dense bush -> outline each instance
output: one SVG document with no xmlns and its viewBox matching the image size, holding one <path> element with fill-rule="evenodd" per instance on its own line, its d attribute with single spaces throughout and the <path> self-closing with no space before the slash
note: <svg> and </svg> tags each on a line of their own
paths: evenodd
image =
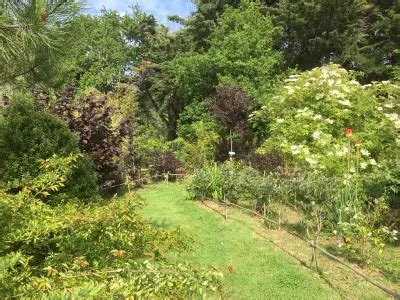
<svg viewBox="0 0 400 300">
<path fill-rule="evenodd" d="M 240 163 L 229 161 L 221 165 L 215 164 L 205 166 L 194 173 L 191 178 L 188 187 L 189 197 L 194 200 L 200 200 L 215 199 L 221 201 L 227 200 L 232 202 L 236 202 L 243 199 L 248 199 L 251 189 L 252 183 L 256 175 L 257 171 Z"/>
<path fill-rule="evenodd" d="M 166 151 L 168 152 L 156 153 L 158 152 L 153 152 L 150 156 L 150 173 L 153 175 L 162 175 L 168 173 L 177 174 L 177 173 L 182 166 L 182 164 L 172 152 Z"/>
<path fill-rule="evenodd" d="M 259 151 L 266 153 L 277 150 L 285 154 L 286 161 L 299 166 L 306 170 L 312 170 L 329 175 L 354 177 L 357 167 L 362 175 L 379 172 L 381 178 L 389 178 L 383 186 L 395 193 L 398 189 L 398 183 L 396 178 L 398 171 L 399 131 L 400 125 L 398 100 L 400 96 L 400 87 L 387 81 L 380 82 L 364 85 L 355 80 L 355 75 L 337 65 L 331 64 L 296 75 L 290 76 L 286 81 L 286 86 L 265 106 L 259 111 L 253 114 L 253 119 L 266 119 L 271 120 L 269 127 L 263 130 L 269 131 L 270 136 Z M 352 160 L 353 165 L 349 169 L 348 158 L 359 155 L 357 159 Z"/>
<path fill-rule="evenodd" d="M 180 137 L 172 143 L 177 146 L 177 153 L 184 163 L 185 167 L 189 170 L 194 170 L 214 161 L 216 153 L 217 142 L 221 139 L 216 129 L 216 126 L 214 122 L 207 122 L 202 120 L 194 123 L 189 126 L 186 126 L 186 130 L 191 134 L 185 137 Z"/>
<path fill-rule="evenodd" d="M 219 291 L 218 273 L 211 271 L 201 270 L 189 265 L 172 265 L 165 260 L 165 255 L 170 249 L 181 250 L 189 248 L 189 238 L 178 230 L 169 231 L 157 228 L 142 218 L 139 213 L 144 204 L 140 198 L 130 194 L 123 199 L 114 199 L 109 202 L 93 202 L 88 205 L 72 202 L 51 206 L 40 200 L 63 186 L 77 157 L 53 158 L 45 161 L 43 170 L 38 177 L 33 179 L 29 186 L 16 195 L 11 195 L 0 190 L 0 281 L 0 298 L 16 297 L 33 298 L 43 297 L 54 298 L 103 298 L 128 297 L 161 298 L 190 298 Z"/>
<path fill-rule="evenodd" d="M 282 170 L 284 166 L 284 159 L 282 153 L 281 153 L 277 151 L 272 151 L 272 152 L 265 154 L 255 153 L 257 152 L 250 152 L 245 159 L 246 162 L 254 168 L 263 173 L 276 173 Z"/>
<path fill-rule="evenodd" d="M 91 92 L 82 96 L 75 102 L 76 87 L 70 86 L 64 92 L 56 104 L 52 109 L 52 113 L 58 116 L 66 121 L 72 131 L 77 134 L 80 148 L 93 160 L 99 184 L 106 186 L 121 182 L 121 178 L 117 162 L 121 151 L 121 146 L 123 142 L 123 138 L 129 133 L 130 126 L 129 125 L 131 121 L 127 119 L 123 121 L 116 119 L 116 126 L 113 126 L 113 109 L 109 103 L 107 96 L 98 94 Z"/>
<path fill-rule="evenodd" d="M 229 161 L 222 164 L 207 165 L 195 172 L 190 179 L 188 186 L 189 197 L 194 200 L 198 200 L 213 199 L 221 201 L 225 199 L 232 202 L 236 202 L 240 200 L 250 200 L 255 202 L 258 209 L 262 208 L 264 204 L 268 205 L 271 202 L 295 201 L 296 194 L 291 184 L 292 181 L 282 177 L 282 174 L 274 173 L 270 173 L 263 176 L 260 172 L 253 168 L 245 165 L 243 162 Z"/>
<path fill-rule="evenodd" d="M 383 199 L 376 199 L 375 201 L 351 214 L 349 219 L 339 223 L 338 230 L 333 232 L 343 237 L 345 242 L 345 249 L 352 254 L 355 254 L 363 262 L 369 263 L 373 259 L 383 253 L 386 244 L 397 240 L 397 230 L 391 230 L 386 226 L 387 222 L 385 218 L 387 215 L 389 208 L 385 200 Z"/>
<path fill-rule="evenodd" d="M 28 96 L 22 94 L 18 94 L 13 97 L 8 105 L 1 109 L 0 124 L 0 155 L 2 159 L 0 161 L 0 184 L 14 191 L 18 191 L 37 175 L 40 164 L 40 159 L 46 159 L 51 157 L 55 154 L 61 156 L 67 156 L 72 153 L 79 153 L 78 143 L 77 139 L 63 122 L 55 117 L 41 110 L 39 106 Z M 96 182 L 92 170 L 92 166 L 90 160 L 85 157 L 80 157 L 77 167 L 66 184 L 62 192 L 67 192 L 74 196 L 85 198 L 92 196 L 96 191 Z"/>
</svg>

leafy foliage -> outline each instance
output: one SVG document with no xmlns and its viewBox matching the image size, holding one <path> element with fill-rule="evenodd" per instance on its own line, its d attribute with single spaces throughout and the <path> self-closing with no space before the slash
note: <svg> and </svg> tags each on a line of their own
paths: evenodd
<svg viewBox="0 0 400 300">
<path fill-rule="evenodd" d="M 94 162 L 99 182 L 104 185 L 110 185 L 119 181 L 119 171 L 116 159 L 119 156 L 124 136 L 128 133 L 128 128 L 129 120 L 124 120 L 124 122 L 120 122 L 116 128 L 113 127 L 112 120 L 112 109 L 108 102 L 107 96 L 102 95 L 98 95 L 91 93 L 81 97 L 75 106 L 73 102 L 75 98 L 74 87 L 69 87 L 61 97 L 52 112 L 65 120 L 68 124 L 73 132 L 77 133 L 79 138 L 79 142 L 81 149 L 87 153 Z"/>
<path fill-rule="evenodd" d="M 249 110 L 254 104 L 255 106 L 255 101 L 247 96 L 241 89 L 229 86 L 222 86 L 217 88 L 215 100 L 211 101 L 209 105 L 209 109 L 212 115 L 216 117 L 221 124 L 227 127 L 232 130 L 237 130 L 243 132 L 246 128 L 246 122 L 248 115 Z"/>
<path fill-rule="evenodd" d="M 395 1 L 366 1 L 362 0 L 354 1 L 341 0 L 336 2 L 328 1 L 303 0 L 299 1 L 279 0 L 269 9 L 275 17 L 275 22 L 283 28 L 282 35 L 279 42 L 279 48 L 284 52 L 287 65 L 291 67 L 298 67 L 302 70 L 308 70 L 329 63 L 338 63 L 349 69 L 362 71 L 368 81 L 388 79 L 392 66 L 398 62 L 399 56 L 394 52 L 399 42 L 399 3 Z"/>
<path fill-rule="evenodd" d="M 398 107 L 396 100 L 399 96 L 400 88 L 396 85 L 386 82 L 363 86 L 353 79 L 352 75 L 345 70 L 336 65 L 329 65 L 297 75 L 293 75 L 287 80 L 287 84 L 268 105 L 263 107 L 261 111 L 254 114 L 254 118 L 273 118 L 269 128 L 270 136 L 261 148 L 265 153 L 277 148 L 304 167 L 319 170 L 327 170 L 336 174 L 344 174 L 347 169 L 346 153 L 353 150 L 348 147 L 347 143 L 348 139 L 354 142 L 359 139 L 362 143 L 361 160 L 361 169 L 373 168 L 376 162 L 388 155 L 391 157 L 391 151 L 398 149 L 398 131 L 399 121 L 396 116 Z M 356 134 L 350 134 L 346 140 L 345 128 L 352 128 Z M 369 122 L 364 122 L 367 116 Z"/>
<path fill-rule="evenodd" d="M 4 186 L 11 190 L 21 190 L 29 182 L 36 177 L 40 166 L 40 160 L 49 158 L 55 155 L 65 157 L 71 154 L 79 154 L 78 142 L 76 138 L 62 121 L 41 110 L 37 104 L 28 96 L 22 94 L 18 94 L 13 97 L 8 106 L 2 109 L 2 115 L 0 119 L 0 151 L 2 158 L 0 165 L 0 180 Z M 84 157 L 80 157 L 78 161 L 77 167 L 73 172 L 63 191 L 82 198 L 87 198 L 93 195 L 96 191 L 96 183 L 92 171 L 92 167 L 90 161 Z"/>
<path fill-rule="evenodd" d="M 134 41 L 129 38 L 126 24 L 135 21 L 133 16 L 128 15 L 122 18 L 116 11 L 110 11 L 104 10 L 100 15 L 96 16 L 86 15 L 82 15 L 73 19 L 68 26 L 68 34 L 67 38 L 69 51 L 54 59 L 58 62 L 52 69 L 46 70 L 49 73 L 51 85 L 62 88 L 67 84 L 74 83 L 82 93 L 89 88 L 94 88 L 101 92 L 105 93 L 113 90 L 119 82 L 125 82 L 126 78 L 125 73 L 129 71 L 130 65 L 137 55 L 137 47 L 133 46 Z"/>
<path fill-rule="evenodd" d="M 129 195 L 124 199 L 114 199 L 108 203 L 77 204 L 72 202 L 54 206 L 46 204 L 34 196 L 46 196 L 53 191 L 63 186 L 64 179 L 69 173 L 69 168 L 59 167 L 60 161 L 68 164 L 76 159 L 71 157 L 63 161 L 57 158 L 46 161 L 44 173 L 32 181 L 29 188 L 24 188 L 18 195 L 12 195 L 1 192 L 0 197 L 1 234 L 0 245 L 0 278 L 4 279 L 0 288 L 0 296 L 5 297 L 20 295 L 27 297 L 71 297 L 75 295 L 87 297 L 103 296 L 140 297 L 144 295 L 148 297 L 165 297 L 186 298 L 220 291 L 219 274 L 212 271 L 201 270 L 189 265 L 173 265 L 160 261 L 168 250 L 188 249 L 189 238 L 181 234 L 179 230 L 168 231 L 157 228 L 141 218 L 139 211 L 143 206 L 143 202 L 134 195 Z"/>
<path fill-rule="evenodd" d="M 281 54 L 274 49 L 274 39 L 278 32 L 277 28 L 272 24 L 272 19 L 262 13 L 262 7 L 258 2 L 250 1 L 242 1 L 239 8 L 227 7 L 224 12 L 218 20 L 218 25 L 211 35 L 209 55 L 214 59 L 217 71 L 219 83 L 236 85 L 242 88 L 252 97 L 259 97 L 270 91 L 276 80 L 278 74 L 280 74 L 280 62 Z"/>
<path fill-rule="evenodd" d="M 348 221 L 339 224 L 339 232 L 335 232 L 344 237 L 345 245 L 347 251 L 354 255 L 355 254 L 362 258 L 360 260 L 370 263 L 375 256 L 383 253 L 386 244 L 397 240 L 397 230 L 390 230 L 385 224 L 384 219 L 389 209 L 387 204 L 384 199 L 376 199 L 375 202 L 366 207 L 362 210 L 352 215 Z"/>
</svg>

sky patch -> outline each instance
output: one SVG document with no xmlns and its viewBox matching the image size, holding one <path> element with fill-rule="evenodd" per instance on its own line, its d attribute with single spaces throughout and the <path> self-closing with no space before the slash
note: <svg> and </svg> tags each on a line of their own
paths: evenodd
<svg viewBox="0 0 400 300">
<path fill-rule="evenodd" d="M 129 7 L 133 6 L 137 4 L 147 13 L 154 15 L 159 22 L 163 24 L 171 27 L 175 27 L 174 24 L 168 21 L 168 16 L 173 15 L 177 15 L 181 17 L 187 17 L 190 13 L 194 11 L 195 7 L 191 0 L 132 0 L 128 1 L 120 0 L 87 0 L 87 9 L 89 13 L 94 14 L 98 14 L 103 8 L 110 9 L 118 11 L 122 14 L 129 13 L 130 9 Z"/>
</svg>

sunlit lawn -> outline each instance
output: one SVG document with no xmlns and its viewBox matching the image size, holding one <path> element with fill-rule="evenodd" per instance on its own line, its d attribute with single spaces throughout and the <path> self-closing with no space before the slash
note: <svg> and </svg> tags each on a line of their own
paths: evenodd
<svg viewBox="0 0 400 300">
<path fill-rule="evenodd" d="M 218 215 L 199 206 L 195 203 L 186 199 L 186 194 L 184 186 L 176 184 L 160 184 L 146 189 L 139 193 L 147 200 L 148 204 L 144 215 L 160 226 L 169 227 L 179 226 L 194 236 L 196 243 L 193 251 L 172 258 L 181 261 L 188 261 L 206 267 L 211 265 L 223 271 L 224 275 L 223 279 L 225 296 L 229 299 L 335 299 L 340 297 L 335 290 L 331 289 L 317 274 L 302 266 L 294 259 L 272 245 L 257 237 L 253 232 L 249 224 L 233 221 L 226 222 Z"/>
</svg>

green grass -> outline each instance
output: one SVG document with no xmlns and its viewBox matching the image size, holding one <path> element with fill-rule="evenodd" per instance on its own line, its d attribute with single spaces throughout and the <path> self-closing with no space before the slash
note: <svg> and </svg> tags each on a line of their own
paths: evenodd
<svg viewBox="0 0 400 300">
<path fill-rule="evenodd" d="M 178 255 L 172 255 L 171 259 L 183 262 L 187 261 L 203 267 L 214 266 L 220 269 L 225 275 L 223 280 L 225 297 L 229 299 L 336 299 L 340 298 L 336 291 L 330 288 L 317 274 L 302 266 L 294 259 L 264 240 L 254 234 L 250 224 L 245 222 L 227 221 L 217 214 L 203 208 L 191 201 L 187 200 L 184 186 L 177 184 L 160 184 L 148 188 L 140 192 L 141 196 L 146 199 L 148 204 L 144 212 L 145 217 L 150 219 L 156 224 L 167 228 L 179 226 L 195 237 L 195 246 L 193 251 Z M 232 266 L 233 272 L 228 272 L 228 266 Z"/>
</svg>

